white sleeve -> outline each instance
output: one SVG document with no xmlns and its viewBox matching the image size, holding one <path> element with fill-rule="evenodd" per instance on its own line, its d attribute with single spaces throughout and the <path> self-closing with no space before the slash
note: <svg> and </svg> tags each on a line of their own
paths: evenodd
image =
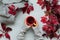
<svg viewBox="0 0 60 40">
<path fill-rule="evenodd" d="M 26 27 L 25 25 L 23 26 L 22 27 L 19 34 L 17 35 L 17 39 L 19 40 L 23 40 L 25 35 L 25 34 L 29 28 L 30 27 Z"/>
<path fill-rule="evenodd" d="M 10 17 L 9 16 L 11 15 L 7 13 L 8 11 L 8 7 L 5 5 L 1 5 L 0 8 L 0 16 Z"/>
<path fill-rule="evenodd" d="M 38 29 L 40 29 L 38 25 L 37 27 L 33 27 L 33 28 L 35 35 L 35 40 L 44 40 L 42 36 L 42 34 L 40 30 Z"/>
</svg>

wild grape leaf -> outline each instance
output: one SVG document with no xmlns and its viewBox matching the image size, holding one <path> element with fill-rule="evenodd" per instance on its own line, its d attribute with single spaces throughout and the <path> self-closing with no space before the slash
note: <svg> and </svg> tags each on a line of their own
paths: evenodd
<svg viewBox="0 0 60 40">
<path fill-rule="evenodd" d="M 0 34 L 0 39 L 3 35 L 4 34 Z"/>
<path fill-rule="evenodd" d="M 10 11 L 11 9 L 12 11 L 15 10 L 15 6 L 13 5 L 12 5 L 8 7 Z"/>
<path fill-rule="evenodd" d="M 33 6 L 32 6 L 27 3 L 25 3 L 25 7 L 22 8 L 23 13 L 27 12 L 28 15 L 31 11 L 35 10 L 34 9 Z"/>
<path fill-rule="evenodd" d="M 52 0 L 52 3 L 53 5 L 57 5 L 58 1 L 59 0 Z"/>
<path fill-rule="evenodd" d="M 29 4 L 26 2 L 25 5 L 26 6 L 22 8 L 23 13 L 25 13 L 27 9 Z"/>
<path fill-rule="evenodd" d="M 16 11 L 9 10 L 8 12 L 9 14 L 16 15 Z"/>
<path fill-rule="evenodd" d="M 23 7 L 22 9 L 23 13 L 25 13 L 27 9 L 27 7 Z"/>
<path fill-rule="evenodd" d="M 14 5 L 12 5 L 8 7 L 9 11 L 8 12 L 9 14 L 16 15 L 16 11 L 17 11 Z"/>
<path fill-rule="evenodd" d="M 37 2 L 41 7 L 43 9 L 46 7 L 47 10 L 50 10 L 50 2 L 46 0 L 38 0 L 38 2 Z"/>
<path fill-rule="evenodd" d="M 47 17 L 43 16 L 42 18 L 41 16 L 41 22 L 46 23 L 47 21 Z"/>
<path fill-rule="evenodd" d="M 29 8 L 32 12 L 34 10 L 33 6 L 30 5 Z"/>
<path fill-rule="evenodd" d="M 1 26 L 4 31 L 6 30 L 6 24 L 2 23 L 1 22 Z"/>
<path fill-rule="evenodd" d="M 42 5 L 44 4 L 44 1 L 42 0 L 38 0 L 37 4 Z"/>
<path fill-rule="evenodd" d="M 5 33 L 5 37 L 10 40 L 10 35 L 7 33 Z"/>
<path fill-rule="evenodd" d="M 12 30 L 10 27 L 6 27 L 6 24 L 2 23 L 1 22 L 1 26 L 3 30 L 2 32 L 4 32 L 1 34 L 0 35 L 0 39 L 3 35 L 4 37 L 3 33 L 5 34 L 6 35 L 4 36 L 10 40 L 10 35 L 7 33 Z"/>
<path fill-rule="evenodd" d="M 9 27 L 7 27 L 5 31 L 8 32 L 13 30 Z"/>
<path fill-rule="evenodd" d="M 31 9 L 27 8 L 27 12 L 29 15 L 30 11 L 30 10 Z"/>
</svg>

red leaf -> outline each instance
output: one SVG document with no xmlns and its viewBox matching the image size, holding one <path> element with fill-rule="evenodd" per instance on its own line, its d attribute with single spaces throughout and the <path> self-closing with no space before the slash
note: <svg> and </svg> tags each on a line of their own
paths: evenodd
<svg viewBox="0 0 60 40">
<path fill-rule="evenodd" d="M 6 32 L 12 31 L 13 30 L 9 27 L 7 27 L 6 30 Z"/>
<path fill-rule="evenodd" d="M 43 5 L 44 3 L 44 1 L 42 0 L 38 0 L 38 2 L 36 2 L 40 5 Z"/>
<path fill-rule="evenodd" d="M 27 7 L 23 7 L 25 8 L 22 8 L 23 13 L 25 13 L 27 9 Z"/>
<path fill-rule="evenodd" d="M 2 28 L 5 32 L 6 28 L 6 24 L 2 23 L 1 24 Z"/>
<path fill-rule="evenodd" d="M 44 3 L 41 7 L 43 10 L 45 7 L 45 2 L 43 2 Z"/>
<path fill-rule="evenodd" d="M 56 5 L 58 2 L 58 0 L 53 0 L 52 3 L 54 5 Z"/>
<path fill-rule="evenodd" d="M 37 2 L 42 8 L 43 10 L 46 6 L 47 11 L 50 10 L 50 2 L 46 0 L 38 0 L 38 2 Z"/>
<path fill-rule="evenodd" d="M 10 40 L 10 35 L 7 33 L 5 33 L 5 37 Z"/>
<path fill-rule="evenodd" d="M 59 24 L 57 20 L 52 20 L 52 23 L 57 25 L 58 24 Z"/>
<path fill-rule="evenodd" d="M 29 7 L 27 6 L 29 5 L 27 1 L 25 4 L 25 7 Z"/>
<path fill-rule="evenodd" d="M 29 8 L 32 12 L 34 10 L 33 6 L 30 5 Z"/>
<path fill-rule="evenodd" d="M 33 6 L 32 6 L 27 3 L 25 3 L 25 7 L 22 8 L 23 13 L 25 13 L 27 11 L 28 14 L 31 13 L 29 12 L 34 10 Z"/>
<path fill-rule="evenodd" d="M 46 24 L 50 25 L 51 23 L 49 19 L 46 23 Z"/>
<path fill-rule="evenodd" d="M 15 6 L 13 5 L 9 6 L 8 8 L 13 11 L 14 9 L 15 11 Z"/>
<path fill-rule="evenodd" d="M 29 15 L 30 11 L 30 10 L 31 9 L 27 8 L 27 12 Z"/>
<path fill-rule="evenodd" d="M 26 6 L 22 8 L 23 13 L 25 13 L 27 9 L 29 4 L 26 2 L 25 5 Z"/>
<path fill-rule="evenodd" d="M 51 33 L 52 32 L 53 33 L 55 31 L 54 27 L 50 26 L 49 27 L 47 33 Z"/>
<path fill-rule="evenodd" d="M 9 9 L 8 13 L 14 15 L 16 15 L 16 10 L 14 5 L 12 5 L 8 7 Z"/>
<path fill-rule="evenodd" d="M 47 22 L 47 18 L 45 17 L 41 17 L 41 22 L 46 23 Z"/>
<path fill-rule="evenodd" d="M 27 13 L 29 14 L 30 12 L 34 10 L 33 6 L 30 5 L 27 9 Z"/>
<path fill-rule="evenodd" d="M 60 14 L 60 5 L 57 5 L 53 7 L 55 11 L 53 11 L 57 14 Z"/>
<path fill-rule="evenodd" d="M 8 12 L 9 14 L 16 15 L 16 11 L 9 10 Z"/>
<path fill-rule="evenodd" d="M 0 34 L 0 39 L 3 35 L 4 34 Z"/>
<path fill-rule="evenodd" d="M 48 12 L 51 8 L 48 4 L 46 7 L 46 8 Z"/>
<path fill-rule="evenodd" d="M 48 25 L 43 25 L 43 28 L 42 26 L 43 31 L 47 31 L 48 27 Z"/>
</svg>

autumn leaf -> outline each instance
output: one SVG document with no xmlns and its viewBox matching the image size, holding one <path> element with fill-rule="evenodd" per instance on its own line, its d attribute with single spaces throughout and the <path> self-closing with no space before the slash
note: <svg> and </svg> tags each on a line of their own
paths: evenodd
<svg viewBox="0 0 60 40">
<path fill-rule="evenodd" d="M 46 23 L 47 21 L 47 17 L 43 16 L 42 18 L 41 16 L 41 22 Z"/>
<path fill-rule="evenodd" d="M 10 35 L 7 33 L 5 33 L 5 37 L 10 40 Z"/>
<path fill-rule="evenodd" d="M 0 39 L 3 35 L 4 34 L 0 34 Z"/>
<path fill-rule="evenodd" d="M 44 4 L 44 1 L 42 0 L 38 0 L 37 4 L 42 5 Z"/>
<path fill-rule="evenodd" d="M 22 9 L 23 13 L 25 13 L 27 9 L 27 7 L 23 7 Z"/>
<path fill-rule="evenodd" d="M 8 12 L 9 14 L 16 15 L 16 11 L 9 10 Z"/>
<path fill-rule="evenodd" d="M 34 9 L 33 6 L 28 4 L 29 3 L 25 3 L 25 7 L 22 8 L 23 13 L 27 12 L 28 15 L 31 11 L 35 10 Z"/>
<path fill-rule="evenodd" d="M 10 11 L 11 9 L 12 11 L 15 10 L 15 6 L 13 5 L 12 5 L 8 7 Z"/>
<path fill-rule="evenodd" d="M 1 24 L 3 30 L 2 32 L 1 30 L 2 34 L 0 34 L 0 38 L 5 35 L 5 37 L 9 39 L 10 40 L 10 34 L 9 36 L 8 32 L 13 30 L 9 27 L 6 27 L 6 24 L 2 23 Z M 4 35 L 3 36 L 3 34 L 4 34 Z"/>
<path fill-rule="evenodd" d="M 45 23 L 47 24 L 42 27 L 42 28 L 45 33 L 41 36 L 51 37 L 50 38 L 50 40 L 54 37 L 55 37 L 59 40 L 59 36 L 56 32 L 58 31 L 59 28 L 60 30 L 59 26 L 56 26 L 60 24 L 59 17 L 60 19 L 60 5 L 58 5 L 58 0 L 51 0 L 53 1 L 49 0 L 38 0 L 38 2 L 37 2 L 42 8 L 42 9 L 46 8 L 45 15 L 46 16 L 48 17 L 48 21 L 47 18 L 43 16 L 42 18 L 41 16 L 41 22 Z"/>
<path fill-rule="evenodd" d="M 13 30 L 9 27 L 7 27 L 5 31 L 8 32 Z"/>
<path fill-rule="evenodd" d="M 58 1 L 59 0 L 52 0 L 52 3 L 53 5 L 57 5 Z"/>
<path fill-rule="evenodd" d="M 2 28 L 5 32 L 6 28 L 6 24 L 2 23 L 1 24 Z"/>
<path fill-rule="evenodd" d="M 12 5 L 8 7 L 9 11 L 8 12 L 9 14 L 16 15 L 16 11 L 17 11 L 14 5 Z"/>
</svg>

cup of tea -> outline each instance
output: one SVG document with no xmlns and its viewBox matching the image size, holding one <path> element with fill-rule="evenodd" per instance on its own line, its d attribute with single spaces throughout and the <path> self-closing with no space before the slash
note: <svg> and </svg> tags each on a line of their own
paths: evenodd
<svg viewBox="0 0 60 40">
<path fill-rule="evenodd" d="M 37 22 L 34 17 L 30 16 L 28 16 L 25 20 L 25 24 L 28 26 L 32 27 L 33 25 L 35 27 L 37 24 Z"/>
</svg>

